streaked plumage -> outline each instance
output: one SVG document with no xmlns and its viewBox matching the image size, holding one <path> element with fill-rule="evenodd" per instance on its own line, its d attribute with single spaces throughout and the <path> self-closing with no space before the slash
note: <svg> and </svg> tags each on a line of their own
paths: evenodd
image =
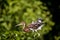
<svg viewBox="0 0 60 40">
<path fill-rule="evenodd" d="M 23 29 L 25 32 L 29 32 L 31 29 L 34 33 L 34 31 L 41 30 L 41 27 L 42 29 L 44 22 L 43 24 L 42 19 L 38 18 L 40 19 L 36 19 L 38 20 L 35 22 L 34 21 L 28 25 L 27 26 L 25 22 L 22 22 L 16 26 L 23 25 Z"/>
<path fill-rule="evenodd" d="M 42 28 L 44 23 L 42 22 L 43 20 L 42 19 L 38 19 L 34 24 L 29 24 L 32 26 L 28 26 L 30 29 L 31 30 L 34 32 L 34 31 L 41 30 L 41 28 Z"/>
</svg>

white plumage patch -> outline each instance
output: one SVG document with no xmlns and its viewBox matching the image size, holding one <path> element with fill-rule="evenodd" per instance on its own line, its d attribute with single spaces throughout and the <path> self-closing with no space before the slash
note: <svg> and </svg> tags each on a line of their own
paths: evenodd
<svg viewBox="0 0 60 40">
<path fill-rule="evenodd" d="M 39 20 L 37 21 L 41 23 L 43 21 Z"/>
</svg>

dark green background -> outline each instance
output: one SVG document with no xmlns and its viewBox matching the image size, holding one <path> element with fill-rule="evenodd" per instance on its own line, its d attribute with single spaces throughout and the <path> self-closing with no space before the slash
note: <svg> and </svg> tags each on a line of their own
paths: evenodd
<svg viewBox="0 0 60 40">
<path fill-rule="evenodd" d="M 44 0 L 41 1 L 41 0 L 0 0 L 1 5 L 0 5 L 0 40 L 54 40 L 55 39 L 55 40 L 59 40 L 60 38 L 59 36 L 60 34 L 59 34 L 59 30 L 58 30 L 59 28 L 56 28 L 58 26 L 59 27 L 59 25 L 57 23 L 58 23 L 59 20 L 56 22 L 56 20 L 55 20 L 56 18 L 54 17 L 55 16 L 54 13 L 59 12 L 54 10 L 55 10 L 59 10 L 54 7 L 55 5 L 53 4 L 53 1 L 44 1 Z M 46 24 L 43 26 L 42 30 L 39 30 L 38 33 L 42 34 L 40 36 L 36 32 L 33 32 L 32 31 L 28 33 L 27 32 L 25 32 L 22 30 L 22 26 L 19 26 L 19 27 L 15 27 L 16 24 L 20 23 L 21 21 L 25 21 L 28 24 L 31 23 L 32 21 L 36 21 L 37 20 L 37 18 L 42 18 L 43 19 L 43 21 Z M 56 29 L 58 32 L 57 32 L 57 35 L 55 34 L 56 32 L 55 30 Z M 54 9 L 55 8 L 55 10 Z M 57 5 L 57 4 L 56 4 Z M 59 6 L 58 6 L 59 7 Z M 59 15 L 58 15 L 59 16 Z M 58 19 L 58 18 L 57 18 Z M 56 24 L 57 24 L 57 25 Z M 58 36 L 57 35 L 58 35 Z"/>
</svg>

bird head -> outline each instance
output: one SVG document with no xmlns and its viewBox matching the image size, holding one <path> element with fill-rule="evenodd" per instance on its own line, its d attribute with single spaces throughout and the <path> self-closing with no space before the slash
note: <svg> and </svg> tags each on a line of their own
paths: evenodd
<svg viewBox="0 0 60 40">
<path fill-rule="evenodd" d="M 16 25 L 17 26 L 23 26 L 23 30 L 26 26 L 26 23 L 23 21 Z"/>
<path fill-rule="evenodd" d="M 23 22 L 21 22 L 15 26 L 21 26 L 19 25 L 25 26 L 26 23 L 22 21 Z"/>
</svg>

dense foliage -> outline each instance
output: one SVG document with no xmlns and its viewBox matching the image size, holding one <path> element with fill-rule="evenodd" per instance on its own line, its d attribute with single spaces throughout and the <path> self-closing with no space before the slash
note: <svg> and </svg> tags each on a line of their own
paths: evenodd
<svg viewBox="0 0 60 40">
<path fill-rule="evenodd" d="M 52 16 L 49 11 L 47 7 L 45 5 L 47 4 L 43 4 L 41 1 L 37 0 L 6 0 L 4 4 L 4 7 L 1 14 L 0 15 L 1 16 L 0 19 L 0 40 L 41 40 L 39 39 L 43 40 L 43 35 L 44 35 L 50 31 L 51 30 L 53 29 L 51 28 L 54 24 L 52 21 Z M 42 29 L 43 30 L 39 30 L 38 33 L 34 32 L 31 32 L 27 33 L 23 31 L 21 26 L 17 27 L 14 26 L 22 21 L 24 21 L 28 24 L 32 22 L 33 21 L 37 20 L 37 18 L 42 18 L 43 19 L 45 24 Z M 37 34 L 40 33 L 40 36 Z"/>
</svg>

